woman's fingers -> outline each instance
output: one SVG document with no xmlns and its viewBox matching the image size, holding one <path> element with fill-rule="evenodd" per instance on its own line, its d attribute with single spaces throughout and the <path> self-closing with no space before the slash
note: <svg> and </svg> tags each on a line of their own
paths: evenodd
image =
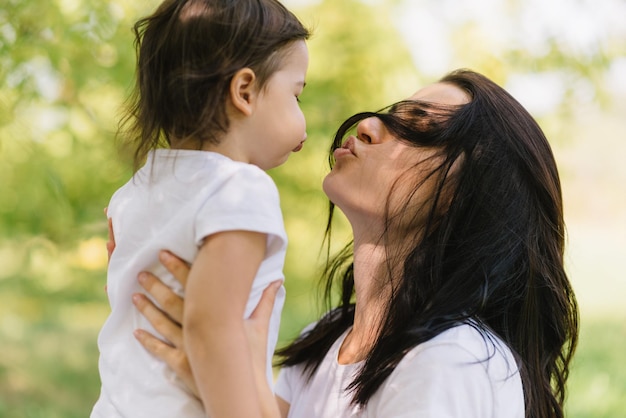
<svg viewBox="0 0 626 418">
<path fill-rule="evenodd" d="M 183 350 L 183 338 L 182 329 L 179 323 L 175 322 L 168 316 L 154 305 L 147 297 L 141 294 L 134 294 L 132 299 L 134 304 L 146 319 L 150 322 L 157 332 L 170 342 L 173 347 Z M 159 340 L 158 341 L 162 344 L 172 348 L 168 345 Z"/>
<path fill-rule="evenodd" d="M 115 241 L 112 223 L 112 219 L 107 217 L 108 211 L 108 207 L 104 207 L 104 213 L 107 218 L 108 224 L 108 233 L 106 245 L 107 255 L 107 264 L 110 262 L 111 256 L 115 248 Z M 105 283 L 104 289 L 107 294 L 107 286 Z"/>
<path fill-rule="evenodd" d="M 112 252 L 114 251 L 115 247 L 115 240 L 113 228 L 112 223 L 112 219 L 108 217 L 108 239 L 106 245 L 108 260 L 110 260 Z M 105 208 L 104 211 L 106 217 L 108 210 L 108 208 Z"/>
<path fill-rule="evenodd" d="M 183 318 L 183 308 L 184 306 L 183 299 L 175 293 L 159 279 L 149 272 L 143 272 L 139 274 L 138 279 L 141 285 L 154 299 L 163 311 L 170 317 L 179 324 L 182 324 Z"/>
<path fill-rule="evenodd" d="M 186 288 L 187 279 L 189 274 L 190 268 L 189 264 L 183 260 L 177 257 L 168 251 L 161 251 L 159 254 L 159 259 L 166 269 Z"/>
<path fill-rule="evenodd" d="M 278 280 L 269 284 L 264 290 L 261 298 L 257 306 L 251 314 L 250 319 L 256 321 L 260 321 L 265 324 L 269 324 L 269 322 L 273 309 L 275 301 L 276 296 L 282 284 L 283 280 Z"/>
<path fill-rule="evenodd" d="M 276 295 L 283 282 L 279 280 L 272 283 L 266 287 L 259 302 L 249 318 L 245 322 L 245 329 L 252 356 L 253 364 L 256 373 L 261 376 L 265 375 L 267 356 L 267 340 L 269 323 L 275 300 Z"/>
<path fill-rule="evenodd" d="M 181 325 L 183 317 L 183 299 L 174 292 L 153 274 L 146 272 L 141 272 L 138 277 L 140 284 L 154 299 L 161 309 L 143 294 L 133 294 L 133 302 L 137 308 L 147 319 L 159 334 L 172 343 L 166 343 L 144 330 L 136 330 L 134 334 L 138 341 L 151 353 L 164 362 L 177 374 L 196 397 L 198 397 L 198 392 L 188 360 L 183 345 L 183 333 Z M 183 261 L 167 252 L 161 252 L 159 257 L 164 266 L 185 286 L 190 267 Z"/>
<path fill-rule="evenodd" d="M 136 330 L 134 333 L 135 338 L 141 343 L 144 348 L 156 357 L 165 362 L 181 379 L 196 397 L 199 397 L 198 392 L 186 354 L 182 349 L 170 346 L 148 332 L 144 330 Z"/>
<path fill-rule="evenodd" d="M 165 313 L 175 321 L 181 324 L 183 320 L 183 310 L 184 306 L 183 299 L 175 293 L 158 278 L 149 272 L 143 272 L 139 274 L 138 279 L 142 287 L 150 294 Z M 166 251 L 159 252 L 159 259 L 169 272 L 185 287 L 186 284 L 190 268 L 186 262 Z"/>
<path fill-rule="evenodd" d="M 140 329 L 136 329 L 133 333 L 136 339 L 152 354 L 160 359 L 166 361 L 169 365 L 174 357 L 178 356 L 178 349 L 169 345 L 156 337 L 147 331 Z"/>
</svg>

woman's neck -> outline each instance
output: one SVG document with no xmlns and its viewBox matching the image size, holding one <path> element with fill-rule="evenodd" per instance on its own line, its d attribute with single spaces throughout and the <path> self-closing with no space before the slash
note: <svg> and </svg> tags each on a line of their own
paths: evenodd
<svg viewBox="0 0 626 418">
<path fill-rule="evenodd" d="M 338 361 L 342 364 L 349 364 L 363 360 L 373 345 L 384 317 L 391 287 L 391 283 L 385 283 L 381 280 L 390 280 L 385 270 L 386 250 L 383 245 L 360 241 L 355 236 L 354 251 L 354 273 L 355 295 L 356 300 L 354 322 L 352 329 L 344 341 L 340 349 Z"/>
<path fill-rule="evenodd" d="M 401 276 L 407 249 L 411 247 L 409 243 L 420 239 L 418 232 L 409 233 L 406 229 L 398 230 L 394 233 L 380 222 L 367 216 L 359 217 L 358 213 L 351 213 L 348 217 L 352 227 L 354 239 L 354 249 L 353 268 L 355 295 L 355 310 L 353 327 L 345 339 L 339 353 L 339 361 L 343 364 L 353 363 L 364 359 L 372 348 L 379 334 L 387 313 L 393 290 Z"/>
</svg>

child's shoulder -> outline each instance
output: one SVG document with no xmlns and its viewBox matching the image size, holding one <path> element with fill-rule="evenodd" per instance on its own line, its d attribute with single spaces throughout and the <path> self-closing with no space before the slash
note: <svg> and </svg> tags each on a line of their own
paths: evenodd
<svg viewBox="0 0 626 418">
<path fill-rule="evenodd" d="M 214 195 L 216 190 L 221 190 L 216 194 L 233 194 L 239 196 L 244 196 L 252 202 L 256 199 L 267 200 L 273 200 L 278 199 L 278 188 L 270 175 L 256 165 L 233 160 L 221 154 L 204 151 L 202 156 L 197 156 L 202 160 L 191 175 L 197 176 L 195 183 L 199 185 L 210 195 Z"/>
<path fill-rule="evenodd" d="M 235 169 L 231 172 L 229 177 L 226 181 L 229 183 L 231 187 L 236 188 L 240 192 L 248 195 L 249 198 L 258 197 L 256 198 L 264 197 L 264 199 L 278 199 L 279 194 L 278 189 L 272 177 L 263 170 L 256 166 L 251 164 L 241 163 L 237 163 Z"/>
<path fill-rule="evenodd" d="M 175 180 L 183 183 L 188 182 L 210 180 L 219 183 L 233 179 L 248 182 L 270 183 L 274 184 L 272 178 L 264 171 L 255 165 L 237 161 L 219 153 L 208 151 L 172 149 L 159 149 L 152 152 L 145 166 L 138 171 L 135 177 L 141 177 L 142 181 L 158 181 L 163 178 L 168 181 Z"/>
<path fill-rule="evenodd" d="M 239 182 L 252 184 L 256 184 L 260 187 L 266 187 L 275 188 L 275 182 L 269 174 L 257 166 L 253 164 L 235 161 L 223 156 L 218 162 L 219 168 L 218 170 L 223 178 L 227 178 Z"/>
</svg>

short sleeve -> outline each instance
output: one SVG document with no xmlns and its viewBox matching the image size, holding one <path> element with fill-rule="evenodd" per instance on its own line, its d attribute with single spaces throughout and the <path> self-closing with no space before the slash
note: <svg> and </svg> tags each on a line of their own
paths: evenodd
<svg viewBox="0 0 626 418">
<path fill-rule="evenodd" d="M 217 187 L 213 187 L 210 194 L 201 198 L 196 215 L 194 237 L 196 244 L 200 245 L 204 238 L 218 232 L 238 230 L 252 231 L 268 234 L 268 256 L 282 248 L 286 243 L 286 238 L 278 191 L 271 177 L 256 166 L 244 164 L 240 164 L 236 169 L 224 176 Z"/>
</svg>

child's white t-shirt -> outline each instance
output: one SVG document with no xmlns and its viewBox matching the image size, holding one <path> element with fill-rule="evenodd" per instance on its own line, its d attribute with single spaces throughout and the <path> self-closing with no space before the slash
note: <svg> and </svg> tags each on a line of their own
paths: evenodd
<svg viewBox="0 0 626 418">
<path fill-rule="evenodd" d="M 338 363 L 338 354 L 347 332 L 334 343 L 310 381 L 306 380 L 302 365 L 284 368 L 280 372 L 275 388 L 276 394 L 290 404 L 288 418 L 524 418 L 525 410 L 522 383 L 516 363 L 510 351 L 503 342 L 491 334 L 486 337 L 470 325 L 461 325 L 450 329 L 411 350 L 400 362 L 363 409 L 350 405 L 351 394 L 346 390 L 362 363 L 343 365 Z"/>
<path fill-rule="evenodd" d="M 287 241 L 277 189 L 271 178 L 257 166 L 234 161 L 220 154 L 202 151 L 160 149 L 150 153 L 147 162 L 130 181 L 114 194 L 108 207 L 108 216 L 112 219 L 116 245 L 108 267 L 107 291 L 112 311 L 98 337 L 100 353 L 99 366 L 102 384 L 100 397 L 91 414 L 92 418 L 133 417 L 205 417 L 204 411 L 200 402 L 188 392 L 180 380 L 165 364 L 148 353 L 132 335 L 137 328 L 155 331 L 131 302 L 131 294 L 142 291 L 137 280 L 138 272 L 147 270 L 159 277 L 179 294 L 183 294 L 182 287 L 158 262 L 158 251 L 166 249 L 190 262 L 195 258 L 204 237 L 221 231 L 244 230 L 268 234 L 266 255 L 253 282 L 245 314 L 249 315 L 257 304 L 264 289 L 271 282 L 283 278 L 283 267 Z M 281 287 L 271 318 L 268 342 L 268 381 L 272 381 L 271 359 L 276 345 L 285 292 Z"/>
</svg>

